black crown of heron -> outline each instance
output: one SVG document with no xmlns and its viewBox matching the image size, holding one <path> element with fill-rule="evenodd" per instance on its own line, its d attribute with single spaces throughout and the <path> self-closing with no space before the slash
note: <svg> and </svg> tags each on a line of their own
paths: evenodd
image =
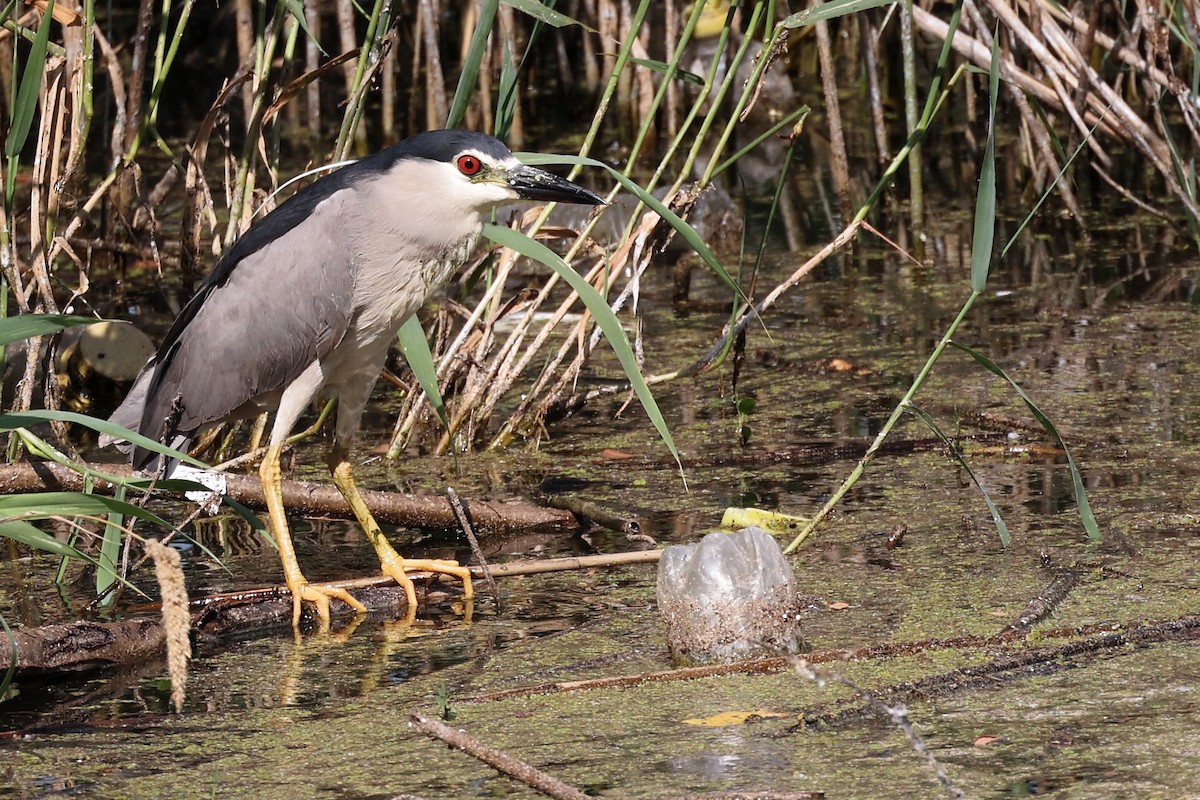
<svg viewBox="0 0 1200 800">
<path fill-rule="evenodd" d="M 276 411 L 260 473 L 287 584 L 293 595 L 293 624 L 299 624 L 303 599 L 315 603 L 319 620 L 328 625 L 330 599 L 341 599 L 361 614 L 366 608 L 340 587 L 308 583 L 297 562 L 283 506 L 279 453 L 301 414 L 319 396 L 338 397 L 333 446 L 328 458 L 331 473 L 379 557 L 383 571 L 404 587 L 411 616 L 417 603 L 409 572 L 424 570 L 460 577 L 467 597 L 473 595 L 469 570 L 453 561 L 402 558 L 384 537 L 359 494 L 348 457 L 365 406 L 399 328 L 466 260 L 479 236 L 485 215 L 497 204 L 519 199 L 599 205 L 604 200 L 586 188 L 518 161 L 501 141 L 481 133 L 446 129 L 419 134 L 311 183 L 255 224 L 222 256 L 200 289 L 182 311 L 111 420 L 160 442 L 183 450 L 193 438 L 221 422 Z M 158 455 L 135 446 L 130 452 L 135 469 L 158 469 Z"/>
</svg>

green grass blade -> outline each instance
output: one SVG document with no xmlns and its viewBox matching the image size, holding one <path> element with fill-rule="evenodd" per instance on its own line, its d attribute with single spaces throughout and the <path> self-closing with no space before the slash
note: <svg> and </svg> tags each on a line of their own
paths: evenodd
<svg viewBox="0 0 1200 800">
<path fill-rule="evenodd" d="M 1089 130 L 1066 160 L 1052 182 L 1048 184 L 1042 194 L 1013 233 L 1000 252 L 1000 258 L 1003 259 L 1038 213 L 1042 206 L 1051 195 L 1060 181 L 1064 180 L 1064 176 L 1074 161 L 1085 148 L 1101 123 L 1102 119 L 1099 119 Z M 1047 122 L 1047 130 L 1051 127 Z"/>
<path fill-rule="evenodd" d="M 11 115 L 11 124 L 5 142 L 5 156 L 9 159 L 15 159 L 23 148 L 30 132 L 38 103 L 40 85 L 43 77 L 52 23 L 53 0 L 49 1 L 42 13 L 42 17 L 28 56 L 20 72 L 19 85 Z"/>
<path fill-rule="evenodd" d="M 50 314 L 24 314 L 0 319 L 0 346 L 5 346 L 12 343 L 37 336 L 55 333 L 70 327 L 98 322 L 98 318 Z"/>
<path fill-rule="evenodd" d="M 295 20 L 298 26 L 304 33 L 308 39 L 317 49 L 323 55 L 329 55 L 321 45 L 318 38 L 314 36 L 307 23 L 303 0 L 282 0 L 282 4 L 286 10 Z"/>
<path fill-rule="evenodd" d="M 894 4 L 895 0 L 833 0 L 833 2 L 822 3 L 806 10 L 792 14 L 781 22 L 782 27 L 792 29 L 808 26 L 820 21 L 828 20 L 851 14 L 857 13 L 882 6 Z"/>
<path fill-rule="evenodd" d="M 500 0 L 485 0 L 480 5 L 479 14 L 462 67 L 452 104 L 447 119 L 446 128 L 455 128 L 461 125 L 477 83 L 479 69 L 487 48 L 487 41 L 492 29 Z"/>
<path fill-rule="evenodd" d="M 448 430 L 450 425 L 449 417 L 439 390 L 435 362 L 419 320 L 414 315 L 403 324 L 397 336 L 400 348 L 415 377 L 443 424 Z"/>
<path fill-rule="evenodd" d="M 69 558 L 77 558 L 95 562 L 73 546 L 62 542 L 38 528 L 30 522 L 18 519 L 0 520 L 0 537 L 4 537 L 19 543 L 57 556 Z"/>
<path fill-rule="evenodd" d="M 517 97 L 517 84 L 519 67 L 515 60 L 509 41 L 505 38 L 501 46 L 502 51 L 494 122 L 494 135 L 501 140 L 507 139 L 515 116 Z"/>
<path fill-rule="evenodd" d="M 672 78 L 681 80 L 703 86 L 705 82 L 703 77 L 692 72 L 676 68 L 672 70 L 670 65 L 660 60 L 632 57 L 628 60 L 634 64 L 661 74 L 670 74 Z"/>
<path fill-rule="evenodd" d="M 96 590 L 98 596 L 102 596 L 109 602 L 116 599 L 114 594 L 106 594 L 109 587 L 120 578 L 117 566 L 117 559 L 126 525 L 126 519 L 124 515 L 114 511 L 108 514 L 100 552 L 100 567 L 97 571 Z M 118 485 L 114 493 L 115 500 L 126 501 L 127 486 Z"/>
<path fill-rule="evenodd" d="M 13 83 L 16 87 L 10 112 L 10 123 L 4 146 L 5 159 L 7 168 L 5 178 L 5 205 L 10 208 L 15 196 L 18 160 L 30 132 L 35 114 L 45 67 L 52 18 L 53 0 L 50 1 L 44 10 L 28 56 L 20 70 L 19 82 L 14 72 Z M 18 58 L 16 65 L 22 64 Z"/>
<path fill-rule="evenodd" d="M 3 703 L 7 696 L 9 688 L 15 675 L 19 653 L 15 637 L 4 617 L 0 614 L 0 625 L 3 629 L 9 652 L 9 665 L 4 677 L 0 682 L 0 703 Z"/>
<path fill-rule="evenodd" d="M 106 604 L 115 600 L 115 594 L 106 594 L 108 590 L 119 578 L 118 567 L 118 558 L 122 545 L 124 515 L 114 511 L 109 511 L 101 543 L 95 580 L 96 594 L 105 598 Z M 115 494 L 115 499 L 125 502 L 125 488 L 120 486 Z"/>
<path fill-rule="evenodd" d="M 124 501 L 104 496 L 74 492 L 40 492 L 0 497 L 0 518 L 27 520 L 80 516 L 106 516 L 110 513 L 117 513 L 138 518 L 146 522 L 168 530 L 176 530 L 175 526 L 153 513 Z"/>
<path fill-rule="evenodd" d="M 634 181 L 604 162 L 587 157 L 533 153 L 517 153 L 518 158 L 531 165 L 538 166 L 548 164 L 564 164 L 604 168 L 620 183 L 641 202 L 661 216 L 692 248 L 718 277 L 733 289 L 743 301 L 748 302 L 742 290 L 691 226 L 660 201 Z"/>
<path fill-rule="evenodd" d="M 26 411 L 0 414 L 0 432 L 5 432 L 47 421 L 62 421 L 84 426 L 101 433 L 110 435 L 133 444 L 199 468 L 209 468 L 206 464 L 190 456 L 123 427 L 107 421 L 74 412 L 35 409 Z"/>
<path fill-rule="evenodd" d="M 595 29 L 569 16 L 551 8 L 536 0 L 502 0 L 505 4 L 539 21 L 556 28 L 561 28 L 573 25 L 578 26 L 592 33 L 596 33 Z"/>
<path fill-rule="evenodd" d="M 922 420 L 933 433 L 943 444 L 951 455 L 966 472 L 979 491 L 991 515 L 1001 542 L 1007 548 L 1011 543 L 1011 534 L 1003 520 L 997 507 L 984 487 L 966 461 L 961 452 L 939 427 L 930 415 L 921 409 L 912 405 L 908 405 L 905 410 Z"/>
<path fill-rule="evenodd" d="M 1072 477 L 1076 502 L 1081 521 L 1089 538 L 1096 541 L 1103 537 L 1091 509 L 1086 493 L 1081 474 L 1066 444 L 1053 424 L 1019 385 L 988 357 L 966 346 L 953 342 L 949 342 L 953 346 L 969 355 L 985 368 L 1009 383 L 1025 403 L 1034 416 L 1065 454 Z"/>
<path fill-rule="evenodd" d="M 977 293 L 985 290 L 991 264 L 995 233 L 996 209 L 995 126 L 997 102 L 999 87 L 999 37 L 994 37 L 989 77 L 988 133 L 976 202 L 971 259 L 971 287 Z"/>
<path fill-rule="evenodd" d="M 634 391 L 655 428 L 678 464 L 679 454 L 664 418 L 638 366 L 633 350 L 617 317 L 599 292 L 549 248 L 516 230 L 486 223 L 483 234 L 493 241 L 550 267 L 578 294 L 604 334 L 626 374 Z"/>
</svg>

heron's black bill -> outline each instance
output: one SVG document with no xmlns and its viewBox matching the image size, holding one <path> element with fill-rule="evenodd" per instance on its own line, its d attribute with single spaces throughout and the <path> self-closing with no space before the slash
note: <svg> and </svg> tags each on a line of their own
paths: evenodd
<svg viewBox="0 0 1200 800">
<path fill-rule="evenodd" d="M 601 197 L 588 189 L 551 173 L 529 166 L 522 166 L 509 173 L 509 185 L 524 199 L 551 202 L 562 202 L 592 205 L 603 205 L 604 201 Z"/>
</svg>

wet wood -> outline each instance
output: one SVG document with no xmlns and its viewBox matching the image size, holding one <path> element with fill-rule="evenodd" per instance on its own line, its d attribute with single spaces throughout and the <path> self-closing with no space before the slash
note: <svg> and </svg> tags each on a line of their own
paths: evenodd
<svg viewBox="0 0 1200 800">
<path fill-rule="evenodd" d="M 165 641 L 157 603 L 124 609 L 126 613 L 147 615 L 116 622 L 83 621 L 16 630 L 17 668 L 30 674 L 89 670 L 108 666 L 132 664 L 164 655 Z M 254 589 L 194 599 L 191 603 L 193 635 L 210 640 L 290 626 L 293 600 L 285 586 Z M 505 577 L 656 562 L 661 551 L 641 551 L 608 555 L 551 559 L 491 565 L 492 576 Z M 404 591 L 388 576 L 376 576 L 329 583 L 349 592 L 372 612 L 398 619 L 403 616 L 406 601 Z M 419 604 L 446 603 L 455 596 L 454 582 L 428 572 L 413 572 Z M 335 599 L 330 606 L 335 623 L 351 620 L 355 615 L 349 607 Z M 0 671 L 10 667 L 12 650 L 0 633 Z M 483 577 L 482 568 L 472 566 L 473 577 Z"/>
<path fill-rule="evenodd" d="M 545 502 L 548 506 L 570 512 L 578 518 L 582 517 L 590 520 L 598 526 L 630 536 L 642 536 L 642 522 L 635 516 L 623 516 L 607 511 L 594 503 L 571 497 L 553 495 L 546 498 Z"/>
<path fill-rule="evenodd" d="M 165 636 L 160 620 L 156 617 L 133 619 L 110 623 L 84 621 L 13 630 L 11 642 L 0 633 L 0 670 L 10 667 L 12 651 L 16 648 L 18 668 L 49 672 L 92 669 L 115 664 L 134 663 L 156 657 L 165 652 Z"/>
<path fill-rule="evenodd" d="M 579 521 L 568 511 L 538 506 L 523 501 L 501 502 L 462 499 L 476 530 L 497 533 L 510 533 L 537 530 L 575 531 L 579 529 Z M 363 489 L 362 496 L 378 521 L 391 524 L 431 529 L 451 529 L 456 527 L 454 511 L 444 496 L 416 496 Z M 47 462 L 0 465 L 0 494 L 47 491 L 82 491 L 83 476 L 60 465 Z M 331 484 L 307 481 L 285 480 L 283 484 L 284 502 L 290 513 L 301 515 L 334 516 L 352 519 L 353 515 L 337 488 Z M 255 510 L 265 510 L 261 484 L 257 476 L 226 474 L 228 497 Z M 103 464 L 98 467 L 114 477 L 133 477 L 131 470 L 123 465 Z M 114 489 L 111 482 L 96 480 L 94 491 L 110 495 Z"/>
<path fill-rule="evenodd" d="M 1014 622 L 1009 627 L 1013 630 L 1029 633 L 1036 625 L 1049 618 L 1078 582 L 1079 573 L 1076 569 L 1064 568 L 1059 570 L 1052 581 L 1039 595 L 1032 599 Z"/>
<path fill-rule="evenodd" d="M 1200 634 L 1200 617 L 1191 616 L 1147 624 L 1130 626 L 1124 631 L 1100 634 L 1054 646 L 1025 649 L 999 655 L 984 663 L 956 669 L 907 682 L 871 689 L 871 694 L 889 704 L 904 704 L 913 700 L 943 696 L 977 687 L 995 688 L 1004 680 L 1020 680 L 1028 677 L 1032 671 L 1041 676 L 1074 666 L 1077 660 L 1088 657 L 1102 657 L 1133 646 L 1166 641 L 1195 640 Z M 799 713 L 801 721 L 797 728 L 812 726 L 835 727 L 878 716 L 878 711 L 872 703 L 849 699 Z"/>
<path fill-rule="evenodd" d="M 410 718 L 409 726 L 426 735 L 439 740 L 451 747 L 467 754 L 506 775 L 556 800 L 589 800 L 589 796 L 579 789 L 564 782 L 511 755 L 489 746 L 462 730 L 449 727 L 440 721 L 415 712 Z"/>
<path fill-rule="evenodd" d="M 1056 646 L 1014 652 L 994 659 L 995 669 L 969 667 L 951 673 L 964 680 L 978 672 L 986 677 L 977 682 L 986 685 L 989 676 L 1001 671 L 1034 664 L 1050 664 L 1065 656 L 1107 651 L 1133 643 L 1144 643 L 1196 637 L 1200 629 L 1200 617 L 1189 616 L 1142 625 L 1100 625 L 1041 632 L 1038 639 L 1088 637 Z M 780 656 L 731 663 L 687 667 L 644 673 L 611 676 L 587 680 L 554 682 L 521 686 L 458 699 L 457 703 L 485 703 L 539 695 L 632 687 L 647 683 L 682 681 L 739 674 L 760 675 L 776 673 L 792 668 L 800 657 Z M 804 655 L 803 660 L 809 664 L 838 663 L 867 660 L 882 660 L 938 650 L 959 649 L 986 649 L 1002 642 L 1018 642 L 1026 638 L 1024 633 L 1007 628 L 999 634 L 991 637 L 973 635 L 941 639 L 884 643 L 856 648 L 819 651 Z M 932 679 L 945 693 L 957 687 L 941 675 Z M 922 682 L 903 683 L 912 697 L 921 693 L 911 689 Z M 938 694 L 932 685 L 921 687 L 928 695 Z M 862 715 L 870 711 L 856 705 L 854 713 Z"/>
</svg>

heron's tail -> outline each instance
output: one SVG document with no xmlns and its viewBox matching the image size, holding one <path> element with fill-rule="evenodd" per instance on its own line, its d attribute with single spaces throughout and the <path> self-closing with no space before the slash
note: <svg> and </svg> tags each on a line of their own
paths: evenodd
<svg viewBox="0 0 1200 800">
<path fill-rule="evenodd" d="M 113 413 L 107 420 L 135 432 L 146 434 L 143 430 L 145 404 L 155 368 L 155 362 L 152 358 L 139 374 L 121 405 Z M 115 435 L 101 434 L 98 441 L 101 447 L 113 446 L 130 455 L 132 465 L 135 469 L 150 473 L 163 472 L 163 477 L 170 477 L 178 463 L 178 459 L 168 459 L 165 472 L 162 468 L 163 456 L 150 450 L 135 446 Z M 171 441 L 164 443 L 174 449 L 186 452 L 191 442 L 191 436 L 176 434 Z"/>
</svg>

